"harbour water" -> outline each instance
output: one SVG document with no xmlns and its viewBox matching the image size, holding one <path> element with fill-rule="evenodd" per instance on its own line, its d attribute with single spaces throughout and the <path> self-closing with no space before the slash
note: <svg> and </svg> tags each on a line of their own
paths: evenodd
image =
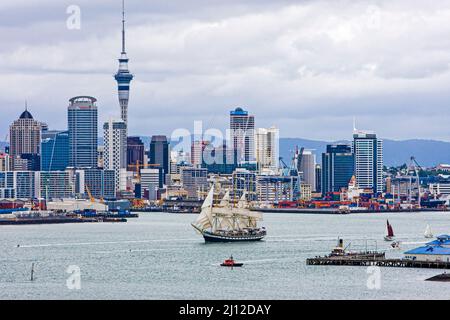
<svg viewBox="0 0 450 320">
<path fill-rule="evenodd" d="M 441 270 L 390 268 L 381 269 L 380 289 L 369 289 L 367 283 L 370 276 L 365 267 L 317 266 L 306 266 L 305 258 L 328 254 L 340 236 L 355 250 L 374 249 L 387 250 L 387 257 L 400 257 L 402 252 L 418 246 L 426 240 L 423 235 L 426 225 L 430 224 L 435 235 L 450 233 L 450 212 L 428 212 L 422 213 L 359 214 L 351 215 L 312 215 L 265 213 L 262 225 L 268 229 L 266 241 L 251 243 L 206 244 L 190 225 L 196 216 L 161 213 L 144 213 L 137 219 L 129 219 L 128 223 L 109 224 L 105 223 L 54 225 L 0 226 L 0 299 L 390 299 L 450 299 L 450 287 L 447 283 L 423 281 L 442 272 Z M 393 226 L 397 239 L 403 241 L 402 250 L 394 250 L 383 240 L 386 230 L 386 218 Z M 69 266 L 78 266 L 81 273 L 81 289 L 69 289 L 67 283 Z M 244 262 L 244 267 L 231 269 L 220 267 L 220 263 L 232 254 L 237 261 Z M 31 266 L 34 261 L 34 281 L 30 281 Z"/>
</svg>

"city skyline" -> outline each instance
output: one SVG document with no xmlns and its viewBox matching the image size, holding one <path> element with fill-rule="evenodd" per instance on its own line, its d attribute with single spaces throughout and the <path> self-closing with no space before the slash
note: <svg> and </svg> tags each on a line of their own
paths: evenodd
<svg viewBox="0 0 450 320">
<path fill-rule="evenodd" d="M 169 134 L 176 128 L 190 128 L 195 120 L 203 120 L 206 127 L 227 128 L 227 112 L 240 105 L 257 117 L 256 127 L 278 126 L 281 137 L 296 137 L 332 141 L 348 139 L 353 117 L 358 118 L 358 127 L 374 130 L 380 137 L 400 140 L 418 138 L 448 141 L 446 125 L 449 119 L 445 112 L 449 98 L 446 88 L 450 85 L 450 49 L 443 39 L 450 30 L 446 23 L 450 14 L 448 1 L 430 5 L 400 1 L 394 3 L 366 1 L 341 8 L 324 0 L 313 3 L 293 1 L 268 2 L 234 1 L 224 6 L 215 1 L 202 7 L 199 1 L 169 5 L 157 0 L 146 6 L 129 0 L 127 4 L 127 50 L 132 56 L 132 68 L 135 75 L 129 113 L 130 121 L 129 135 Z M 67 5 L 48 0 L 41 4 L 43 15 L 30 15 L 35 7 L 27 2 L 3 3 L 0 7 L 15 17 L 14 21 L 6 17 L 0 26 L 0 35 L 11 44 L 0 49 L 0 54 L 5 65 L 5 82 L 0 100 L 5 115 L 0 121 L 0 135 L 6 136 L 8 126 L 25 99 L 29 100 L 29 108 L 38 120 L 48 122 L 50 129 L 63 130 L 58 119 L 65 118 L 66 100 L 77 94 L 97 97 L 101 124 L 112 116 L 118 118 L 117 86 L 112 76 L 117 68 L 117 54 L 121 40 L 121 1 L 101 5 L 80 0 L 81 30 L 68 30 L 65 25 Z M 30 38 L 26 32 L 31 28 L 39 31 L 39 37 Z M 409 34 L 416 35 L 414 45 L 403 39 Z M 22 15 L 14 15 L 19 9 Z"/>
</svg>

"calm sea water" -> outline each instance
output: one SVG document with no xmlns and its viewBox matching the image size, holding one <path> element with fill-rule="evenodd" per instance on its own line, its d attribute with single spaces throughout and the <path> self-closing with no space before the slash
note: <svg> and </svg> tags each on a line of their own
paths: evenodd
<svg viewBox="0 0 450 320">
<path fill-rule="evenodd" d="M 381 289 L 369 290 L 366 283 L 369 276 L 365 267 L 317 266 L 306 266 L 305 258 L 329 253 L 340 235 L 355 250 L 369 248 L 386 249 L 389 257 L 398 257 L 404 251 L 425 242 L 423 235 L 426 224 L 430 224 L 435 235 L 450 233 L 450 213 L 368 214 L 340 216 L 322 215 L 266 214 L 263 224 L 268 230 L 268 237 L 264 242 L 241 244 L 205 244 L 200 236 L 196 234 L 190 225 L 196 216 L 155 213 L 141 214 L 140 219 L 131 219 L 126 224 L 83 224 L 28 226 L 0 226 L 0 299 L 423 299 L 450 299 L 450 284 L 426 282 L 425 279 L 442 272 L 438 270 L 419 269 L 381 268 Z M 398 239 L 404 242 L 402 250 L 391 250 L 384 240 L 386 217 L 391 221 Z M 81 290 L 69 290 L 65 282 L 70 275 L 66 271 L 70 265 L 79 266 L 81 273 Z M 244 267 L 231 269 L 219 267 L 220 262 L 232 254 L 237 260 L 245 262 Z M 29 281 L 31 266 L 35 262 L 35 282 Z"/>
</svg>

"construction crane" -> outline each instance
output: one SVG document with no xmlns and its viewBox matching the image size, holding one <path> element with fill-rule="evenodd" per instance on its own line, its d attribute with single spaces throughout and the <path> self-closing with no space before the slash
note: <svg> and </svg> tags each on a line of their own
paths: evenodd
<svg viewBox="0 0 450 320">
<path fill-rule="evenodd" d="M 419 171 L 423 170 L 421 166 L 419 165 L 414 156 L 410 156 L 410 164 L 407 170 L 407 176 L 408 174 L 409 176 L 411 171 L 414 175 L 415 175 L 417 184 L 418 192 L 418 203 L 419 209 L 421 206 L 421 193 L 420 182 Z M 409 198 L 410 196 L 410 203 L 412 199 L 412 180 L 411 175 L 410 178 L 410 193 Z"/>
<path fill-rule="evenodd" d="M 136 174 L 136 178 L 139 184 L 141 182 L 141 178 L 140 171 L 141 168 L 156 167 L 161 167 L 161 165 L 159 164 L 150 164 L 146 163 L 140 164 L 140 162 L 138 159 L 137 162 L 134 164 L 128 165 L 129 168 L 133 168 L 136 170 L 134 171 Z"/>
<path fill-rule="evenodd" d="M 93 204 L 97 201 L 96 200 L 92 194 L 90 189 L 87 184 L 86 186 L 85 184 L 86 191 L 88 194 L 89 199 L 92 204 Z M 105 204 L 105 202 L 103 197 L 102 196 L 99 200 L 99 201 L 101 204 Z"/>
<path fill-rule="evenodd" d="M 300 174 L 301 170 L 301 166 L 304 152 L 305 148 L 303 146 L 300 150 L 299 152 L 298 147 L 297 145 L 296 152 L 297 166 L 297 170 Z"/>
</svg>

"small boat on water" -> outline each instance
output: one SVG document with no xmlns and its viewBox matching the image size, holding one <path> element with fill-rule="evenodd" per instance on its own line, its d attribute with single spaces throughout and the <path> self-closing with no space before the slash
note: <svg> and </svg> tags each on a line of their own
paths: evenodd
<svg viewBox="0 0 450 320">
<path fill-rule="evenodd" d="M 223 267 L 242 267 L 243 265 L 243 263 L 239 263 L 235 262 L 235 259 L 234 261 L 233 256 L 229 257 L 231 258 L 225 260 L 221 265 Z"/>
<path fill-rule="evenodd" d="M 400 249 L 400 243 L 401 245 L 400 241 L 395 241 L 391 243 L 391 247 L 394 249 Z"/>
<path fill-rule="evenodd" d="M 388 220 L 387 221 L 387 234 L 384 238 L 385 241 L 393 241 L 394 239 L 395 238 L 393 229 Z"/>
<path fill-rule="evenodd" d="M 424 233 L 424 237 L 427 238 L 433 238 L 433 234 L 431 230 L 431 228 L 429 224 L 427 224 L 426 229 Z"/>
</svg>

